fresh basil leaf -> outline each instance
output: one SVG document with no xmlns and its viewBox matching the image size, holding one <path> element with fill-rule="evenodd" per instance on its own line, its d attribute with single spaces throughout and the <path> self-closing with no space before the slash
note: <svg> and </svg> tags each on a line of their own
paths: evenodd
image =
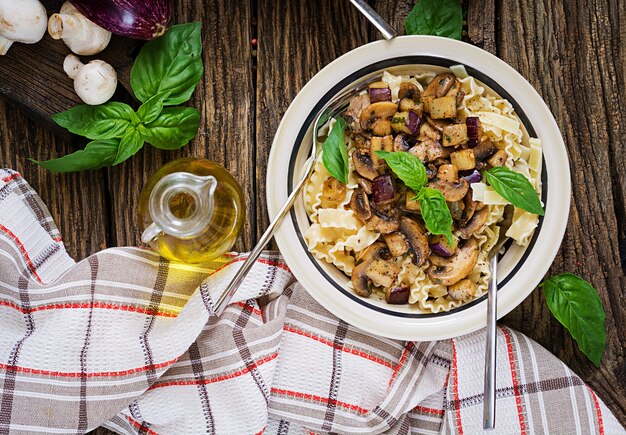
<svg viewBox="0 0 626 435">
<path fill-rule="evenodd" d="M 531 213 L 543 216 L 544 211 L 536 191 L 534 189 L 529 180 L 523 175 L 504 167 L 496 167 L 486 171 L 486 177 L 487 181 L 496 191 L 500 195 L 516 207 L 523 209 Z"/>
<path fill-rule="evenodd" d="M 407 35 L 432 35 L 445 37 L 460 40 L 462 35 L 463 20 L 461 4 L 460 0 L 418 0 L 418 2 L 406 17 L 405 26 L 405 31 Z"/>
<path fill-rule="evenodd" d="M 150 98 L 138 108 L 137 114 L 143 123 L 147 124 L 155 120 L 159 116 L 163 109 L 163 100 L 168 97 L 171 91 L 164 91 Z"/>
<path fill-rule="evenodd" d="M 127 129 L 127 130 L 123 137 L 121 138 L 117 152 L 117 154 L 112 165 L 116 165 L 126 160 L 135 154 L 143 147 L 144 143 L 144 139 L 137 129 L 132 126 Z"/>
<path fill-rule="evenodd" d="M 63 173 L 98 169 L 106 166 L 110 166 L 114 161 L 116 157 L 120 139 L 106 139 L 93 141 L 87 144 L 85 149 L 77 151 L 71 154 L 56 159 L 44 161 L 38 161 L 29 159 L 43 168 L 56 172 Z"/>
<path fill-rule="evenodd" d="M 85 105 L 80 105 L 63 112 L 52 115 L 52 119 L 59 125 L 67 129 L 72 133 L 84 136 L 90 139 L 104 139 L 119 138 L 123 136 L 131 121 L 132 108 L 127 104 L 116 102 L 109 102 L 102 105 L 95 106 Z"/>
<path fill-rule="evenodd" d="M 590 283 L 576 275 L 569 273 L 554 276 L 548 279 L 541 284 L 548 307 L 555 317 L 571 334 L 578 344 L 580 350 L 599 368 L 606 343 L 605 322 L 606 315 L 597 292 Z"/>
<path fill-rule="evenodd" d="M 376 151 L 377 156 L 385 160 L 395 174 L 410 188 L 417 194 L 420 190 L 428 181 L 425 168 L 422 162 L 412 154 L 407 152 L 398 152 Z"/>
<path fill-rule="evenodd" d="M 200 113 L 197 109 L 188 107 L 175 107 L 173 108 L 164 108 L 160 115 L 152 122 L 144 126 L 146 130 L 142 132 L 143 136 L 148 143 L 157 148 L 171 150 L 180 148 L 185 145 L 196 136 L 199 127 L 200 119 Z"/>
<path fill-rule="evenodd" d="M 145 44 L 140 51 L 131 71 L 131 85 L 136 97 L 142 102 L 147 102 L 151 97 L 168 90 L 171 94 L 162 101 L 164 105 L 177 105 L 188 101 L 204 73 L 204 69 L 201 56 L 202 46 L 200 21 L 173 26 L 162 36 Z"/>
<path fill-rule="evenodd" d="M 424 187 L 419 190 L 418 197 L 421 214 L 428 230 L 431 234 L 438 235 L 444 235 L 451 246 L 453 244 L 452 231 L 452 217 L 443 194 L 438 189 Z"/>
<path fill-rule="evenodd" d="M 345 142 L 344 132 L 346 124 L 344 118 L 338 117 L 334 124 L 322 146 L 322 161 L 325 167 L 334 178 L 347 185 L 349 168 L 347 150 Z"/>
</svg>

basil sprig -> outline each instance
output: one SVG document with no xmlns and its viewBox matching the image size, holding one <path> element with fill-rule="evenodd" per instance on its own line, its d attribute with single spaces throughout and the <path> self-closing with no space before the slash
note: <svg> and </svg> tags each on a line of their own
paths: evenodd
<svg viewBox="0 0 626 435">
<path fill-rule="evenodd" d="M 138 152 L 147 142 L 157 148 L 171 150 L 183 147 L 197 134 L 200 122 L 200 114 L 197 109 L 188 107 L 163 107 L 181 104 L 189 100 L 204 71 L 202 60 L 201 22 L 171 26 L 166 34 L 145 44 L 142 48 L 131 71 L 131 86 L 136 97 L 143 103 L 136 112 L 129 105 L 118 102 L 109 102 L 98 106 L 80 105 L 51 117 L 55 122 L 73 133 L 93 140 L 84 149 L 54 160 L 35 162 L 47 169 L 57 172 L 69 172 L 94 169 L 119 164 Z"/>
<path fill-rule="evenodd" d="M 428 231 L 436 235 L 444 235 L 450 244 L 453 245 L 452 231 L 452 217 L 446 201 L 442 193 L 436 189 L 425 187 L 428 180 L 425 167 L 421 161 L 412 154 L 405 152 L 398 152 L 376 151 L 377 156 L 385 160 L 392 170 L 404 183 L 408 187 L 416 193 L 420 206 L 420 210 Z"/>
<path fill-rule="evenodd" d="M 349 170 L 347 149 L 345 142 L 344 132 L 346 124 L 344 118 L 338 117 L 323 144 L 322 151 L 322 161 L 331 176 L 345 184 L 347 184 Z"/>
<path fill-rule="evenodd" d="M 405 23 L 405 31 L 407 35 L 432 35 L 445 37 L 460 40 L 462 34 L 463 20 L 461 4 L 459 0 L 418 0 L 417 3 L 407 16 Z"/>
<path fill-rule="evenodd" d="M 581 351 L 599 368 L 600 363 L 606 344 L 605 321 L 606 315 L 597 292 L 592 285 L 580 277 L 570 273 L 553 276 L 541 284 L 548 307 L 554 316 L 571 334 L 576 341 Z"/>
<path fill-rule="evenodd" d="M 494 189 L 499 194 L 515 206 L 531 213 L 543 216 L 544 211 L 538 196 L 529 180 L 523 175 L 504 167 L 494 167 L 485 172 L 487 181 Z"/>
</svg>

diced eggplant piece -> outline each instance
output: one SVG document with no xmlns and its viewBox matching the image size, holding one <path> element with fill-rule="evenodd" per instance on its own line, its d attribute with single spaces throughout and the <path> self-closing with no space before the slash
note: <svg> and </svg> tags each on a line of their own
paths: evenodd
<svg viewBox="0 0 626 435">
<path fill-rule="evenodd" d="M 408 111 L 410 112 L 400 112 L 395 114 L 391 120 L 392 128 L 396 133 L 415 134 L 418 132 L 420 124 L 420 119 L 418 115 L 414 112 Z"/>
<path fill-rule="evenodd" d="M 395 196 L 395 191 L 394 186 L 391 175 L 387 174 L 383 174 L 374 179 L 372 183 L 373 199 L 377 205 L 393 200 Z"/>
<path fill-rule="evenodd" d="M 383 81 L 379 81 L 369 85 L 369 91 L 368 91 L 370 98 L 371 103 L 374 103 L 384 101 L 391 101 L 392 99 L 391 91 L 387 83 Z"/>
<path fill-rule="evenodd" d="M 402 111 L 412 111 L 418 114 L 419 115 L 421 115 L 423 110 L 423 106 L 420 104 L 409 98 L 402 98 L 399 103 L 399 110 Z"/>
<path fill-rule="evenodd" d="M 441 132 L 432 127 L 429 123 L 423 123 L 420 127 L 420 132 L 417 140 L 423 140 L 430 139 L 438 141 L 442 140 L 441 139 Z"/>
<path fill-rule="evenodd" d="M 395 286 L 386 288 L 385 295 L 385 299 L 388 304 L 401 305 L 409 303 L 410 289 L 408 286 Z"/>
<path fill-rule="evenodd" d="M 462 90 L 461 83 L 457 80 L 456 79 L 453 85 L 447 93 L 446 96 L 453 96 L 455 97 L 457 106 L 460 106 L 462 102 L 465 95 L 463 91 Z"/>
<path fill-rule="evenodd" d="M 381 259 L 378 259 L 371 262 L 365 273 L 368 278 L 372 281 L 375 286 L 384 287 L 388 287 L 392 286 L 398 275 L 401 269 L 394 264 Z"/>
<path fill-rule="evenodd" d="M 384 171 L 387 165 L 384 160 L 380 158 L 376 155 L 376 151 L 393 151 L 393 137 L 390 135 L 384 136 L 386 137 L 372 136 L 370 143 L 370 152 L 371 158 L 375 168 L 380 172 Z"/>
<path fill-rule="evenodd" d="M 403 134 L 397 134 L 393 141 L 393 151 L 397 152 L 402 151 L 408 151 L 411 147 L 415 145 L 416 141 L 415 137 Z"/>
<path fill-rule="evenodd" d="M 505 150 L 498 150 L 492 157 L 487 160 L 487 163 L 493 167 L 501 167 L 505 166 L 507 159 L 507 154 Z"/>
<path fill-rule="evenodd" d="M 451 298 L 458 301 L 466 301 L 473 297 L 476 291 L 476 285 L 469 279 L 464 279 L 448 287 L 448 293 Z"/>
<path fill-rule="evenodd" d="M 453 183 L 458 180 L 458 169 L 455 165 L 451 164 L 440 165 L 437 172 L 437 178 L 444 181 Z"/>
<path fill-rule="evenodd" d="M 457 146 L 466 142 L 468 138 L 467 133 L 467 128 L 465 124 L 454 124 L 443 128 L 442 135 L 442 145 L 445 147 L 450 147 Z"/>
<path fill-rule="evenodd" d="M 413 211 L 420 212 L 420 205 L 415 193 L 409 190 L 406 194 L 405 204 L 405 208 L 410 211 Z"/>
<path fill-rule="evenodd" d="M 485 141 L 478 145 L 477 147 L 473 148 L 474 155 L 477 161 L 481 161 L 485 160 L 491 156 L 499 150 L 491 141 Z"/>
<path fill-rule="evenodd" d="M 455 254 L 458 246 L 458 238 L 453 235 L 453 244 L 449 244 L 446 237 L 441 235 L 437 235 L 430 238 L 429 244 L 431 249 L 433 253 L 441 257 L 447 258 Z"/>
<path fill-rule="evenodd" d="M 476 160 L 473 149 L 467 149 L 465 150 L 457 151 L 450 154 L 451 163 L 456 166 L 460 170 L 470 170 L 476 168 Z"/>
<path fill-rule="evenodd" d="M 383 236 L 392 256 L 398 257 L 404 254 L 409 250 L 409 246 L 407 241 L 402 233 L 398 232 L 394 232 Z"/>
<path fill-rule="evenodd" d="M 442 119 L 451 118 L 455 117 L 457 113 L 456 98 L 452 96 L 444 96 L 446 97 L 436 98 L 431 102 L 430 107 L 430 114 L 433 119 Z"/>
</svg>

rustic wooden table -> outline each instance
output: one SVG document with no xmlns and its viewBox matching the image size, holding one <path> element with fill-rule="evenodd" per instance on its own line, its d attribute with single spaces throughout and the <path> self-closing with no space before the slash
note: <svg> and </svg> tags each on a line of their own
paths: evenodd
<svg viewBox="0 0 626 435">
<path fill-rule="evenodd" d="M 140 231 L 134 214 L 143 182 L 161 165 L 180 156 L 201 156 L 223 163 L 244 186 L 249 212 L 244 231 L 236 249 L 248 250 L 268 223 L 265 201 L 266 162 L 275 130 L 290 102 L 307 81 L 328 62 L 356 47 L 381 37 L 347 1 L 321 0 L 177 1 L 176 22 L 202 20 L 206 74 L 191 103 L 203 112 L 200 133 L 192 144 L 176 152 L 162 152 L 148 146 L 128 162 L 114 168 L 78 174 L 54 175 L 28 162 L 27 158 L 48 159 L 73 151 L 81 142 L 56 135 L 25 107 L 14 103 L 15 93 L 0 81 L 0 92 L 9 98 L 0 98 L 0 165 L 18 169 L 41 195 L 61 229 L 67 249 L 77 260 L 106 247 L 138 244 Z M 549 313 L 540 290 L 536 291 L 502 322 L 521 331 L 552 351 L 593 387 L 622 423 L 626 425 L 626 276 L 626 115 L 622 107 L 626 96 L 626 3 L 619 0 L 560 1 L 536 0 L 464 0 L 467 19 L 466 40 L 499 56 L 525 76 L 544 98 L 557 119 L 568 148 L 572 173 L 573 197 L 567 233 L 550 273 L 574 272 L 590 280 L 599 291 L 606 310 L 608 342 L 600 370 L 595 368 L 577 349 L 576 343 Z M 376 0 L 370 2 L 396 29 L 403 29 L 404 19 L 415 0 Z M 50 83 L 50 104 L 56 104 L 54 83 Z M 62 80 L 57 86 L 69 87 L 69 80 Z M 0 64 L 12 61 L 10 53 Z M 257 38 L 258 49 L 250 43 Z"/>
</svg>

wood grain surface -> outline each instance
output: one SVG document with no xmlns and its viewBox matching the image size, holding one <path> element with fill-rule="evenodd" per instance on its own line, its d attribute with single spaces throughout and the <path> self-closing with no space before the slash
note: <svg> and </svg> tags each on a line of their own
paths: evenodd
<svg viewBox="0 0 626 435">
<path fill-rule="evenodd" d="M 273 136 L 282 116 L 297 93 L 314 74 L 341 54 L 380 36 L 347 1 L 266 0 L 232 1 L 178 0 L 175 21 L 203 20 L 205 77 L 190 103 L 203 112 L 201 132 L 191 145 L 174 153 L 146 148 L 127 163 L 111 169 L 72 175 L 53 175 L 28 163 L 26 157 L 47 158 L 64 154 L 81 143 L 53 136 L 42 123 L 28 119 L 26 106 L 0 101 L 0 165 L 19 169 L 45 200 L 59 225 L 71 255 L 78 259 L 105 247 L 138 243 L 140 237 L 134 210 L 142 184 L 160 165 L 177 157 L 191 155 L 211 158 L 224 164 L 243 185 L 248 203 L 247 223 L 237 249 L 249 249 L 268 223 L 265 199 L 266 164 Z M 467 23 L 464 39 L 499 56 L 526 77 L 546 101 L 559 124 L 568 149 L 572 173 L 573 194 L 567 233 L 549 274 L 570 271 L 587 278 L 598 288 L 607 313 L 607 347 L 600 370 L 587 361 L 565 329 L 551 316 L 538 289 L 502 322 L 521 331 L 553 352 L 595 389 L 621 422 L 626 425 L 626 351 L 623 340 L 626 327 L 626 142 L 626 116 L 621 108 L 626 96 L 626 4 L 619 0 L 507 0 L 465 0 Z M 377 0 L 369 3 L 403 34 L 403 21 L 415 0 Z M 11 100 L 18 97 L 6 86 L 2 66 L 12 58 L 0 59 L 0 92 Z M 249 42 L 252 38 L 259 40 L 256 51 Z M 93 433 L 109 433 L 102 428 Z"/>
</svg>

